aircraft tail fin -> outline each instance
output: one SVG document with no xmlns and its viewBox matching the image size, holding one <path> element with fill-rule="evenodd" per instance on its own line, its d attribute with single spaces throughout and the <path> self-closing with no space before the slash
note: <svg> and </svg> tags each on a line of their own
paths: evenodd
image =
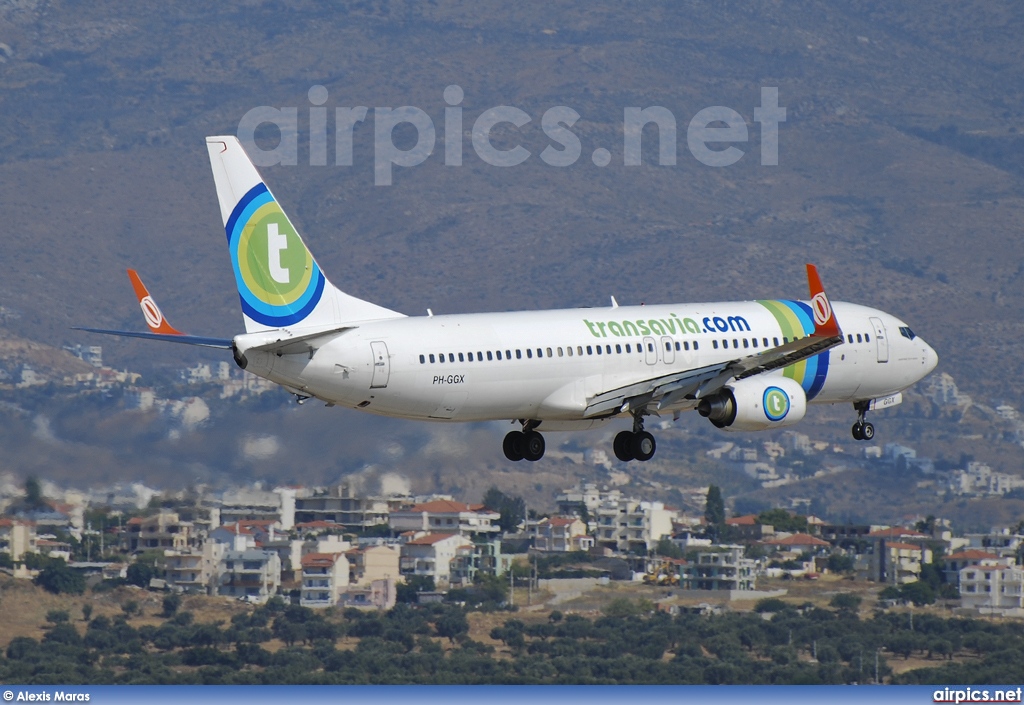
<svg viewBox="0 0 1024 705">
<path fill-rule="evenodd" d="M 183 333 L 172 326 L 162 313 L 159 307 L 135 270 L 128 268 L 127 273 L 141 308 L 148 327 L 152 333 L 168 335 L 183 335 Z"/>
<path fill-rule="evenodd" d="M 811 306 L 815 327 L 814 335 L 822 338 L 842 337 L 842 332 L 837 322 L 832 308 L 821 281 L 815 265 L 810 263 L 806 264 Z"/>
<path fill-rule="evenodd" d="M 331 329 L 356 322 L 401 317 L 399 313 L 351 296 L 334 287 L 326 278 L 289 219 L 265 184 L 235 136 L 210 136 L 206 140 L 247 333 L 290 327 L 306 329 Z"/>
</svg>

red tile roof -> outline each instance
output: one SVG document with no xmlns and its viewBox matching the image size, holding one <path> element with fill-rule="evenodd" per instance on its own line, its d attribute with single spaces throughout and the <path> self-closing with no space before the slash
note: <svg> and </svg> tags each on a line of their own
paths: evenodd
<svg viewBox="0 0 1024 705">
<path fill-rule="evenodd" d="M 781 546 L 817 546 L 821 547 L 830 546 L 828 542 L 805 533 L 800 533 L 779 539 L 775 539 L 765 542 L 770 545 Z"/>
<path fill-rule="evenodd" d="M 309 529 L 320 528 L 339 528 L 344 526 L 336 522 L 324 520 L 315 520 L 308 522 L 304 522 L 296 524 L 296 528 L 304 529 L 303 528 Z"/>
<path fill-rule="evenodd" d="M 757 524 L 757 515 L 745 515 L 743 516 L 730 518 L 725 521 L 727 525 L 737 526 L 741 525 L 746 526 L 752 526 Z"/>
<path fill-rule="evenodd" d="M 968 549 L 945 556 L 944 561 L 977 560 L 998 560 L 1000 556 L 978 549 Z"/>
<path fill-rule="evenodd" d="M 311 553 L 302 557 L 301 564 L 304 567 L 332 567 L 336 562 L 341 553 Z"/>
<path fill-rule="evenodd" d="M 431 533 L 409 541 L 407 545 L 432 545 L 439 542 L 457 535 L 458 534 L 438 533 Z"/>
<path fill-rule="evenodd" d="M 562 517 L 554 517 L 548 520 L 549 525 L 554 526 L 568 526 L 576 522 L 578 519 L 574 518 Z"/>
</svg>

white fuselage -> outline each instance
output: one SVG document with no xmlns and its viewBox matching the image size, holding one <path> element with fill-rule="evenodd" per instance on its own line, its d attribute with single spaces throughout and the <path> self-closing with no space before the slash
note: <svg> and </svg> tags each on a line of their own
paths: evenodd
<svg viewBox="0 0 1024 705">
<path fill-rule="evenodd" d="M 605 421 L 584 416 L 589 397 L 650 378 L 750 356 L 781 344 L 794 333 L 764 302 L 733 302 L 406 317 L 360 323 L 304 353 L 279 355 L 245 349 L 244 335 L 235 342 L 248 361 L 248 370 L 303 394 L 335 404 L 393 417 L 447 421 L 535 419 L 547 430 L 583 428 Z M 837 301 L 833 307 L 845 342 L 812 359 L 770 374 L 791 376 L 803 385 L 810 403 L 851 402 L 888 397 L 914 384 L 936 367 L 936 352 L 897 318 L 880 310 Z M 669 410 L 693 409 L 697 401 L 682 400 Z"/>
</svg>

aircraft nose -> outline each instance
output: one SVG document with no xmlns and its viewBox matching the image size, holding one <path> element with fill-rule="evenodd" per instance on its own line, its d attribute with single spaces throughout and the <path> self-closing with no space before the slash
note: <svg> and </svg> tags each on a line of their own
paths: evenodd
<svg viewBox="0 0 1024 705">
<path fill-rule="evenodd" d="M 936 351 L 929 345 L 923 341 L 922 342 L 924 349 L 923 364 L 924 362 L 924 376 L 930 373 L 934 370 L 938 363 L 938 357 Z"/>
</svg>

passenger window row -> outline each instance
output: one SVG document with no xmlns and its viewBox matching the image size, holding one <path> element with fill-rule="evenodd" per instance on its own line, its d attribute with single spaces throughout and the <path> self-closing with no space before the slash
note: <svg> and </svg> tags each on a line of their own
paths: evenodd
<svg viewBox="0 0 1024 705">
<path fill-rule="evenodd" d="M 847 343 L 854 343 L 855 337 L 857 343 L 866 342 L 871 342 L 870 334 L 862 334 L 859 333 L 855 334 L 847 334 Z M 902 328 L 901 331 L 902 334 Z"/>
<path fill-rule="evenodd" d="M 745 338 L 741 339 L 735 338 L 731 340 L 731 348 L 738 349 L 741 347 L 745 349 L 759 349 L 759 339 L 755 338 Z M 760 347 L 766 349 L 779 346 L 779 337 L 772 338 L 772 345 L 769 347 L 769 339 L 766 337 L 760 339 Z M 730 348 L 730 339 L 721 339 L 721 348 L 726 349 Z M 720 348 L 719 340 L 712 340 L 712 345 L 715 350 Z M 789 342 L 788 337 L 782 337 L 783 344 Z"/>
<path fill-rule="evenodd" d="M 525 353 L 526 359 L 601 355 L 626 354 L 638 353 L 643 354 L 642 344 L 616 344 L 556 347 L 517 349 L 514 352 L 515 359 L 523 359 Z M 505 350 L 428 354 L 419 354 L 420 364 L 426 364 L 482 361 L 513 360 L 513 350 Z M 676 351 L 691 350 L 691 344 L 688 340 L 681 343 L 677 341 L 673 344 Z M 672 348 L 673 342 L 666 341 L 665 345 L 667 350 Z M 692 350 L 699 350 L 698 344 L 695 340 L 692 344 Z M 654 345 L 649 343 L 650 352 L 654 352 Z"/>
</svg>

